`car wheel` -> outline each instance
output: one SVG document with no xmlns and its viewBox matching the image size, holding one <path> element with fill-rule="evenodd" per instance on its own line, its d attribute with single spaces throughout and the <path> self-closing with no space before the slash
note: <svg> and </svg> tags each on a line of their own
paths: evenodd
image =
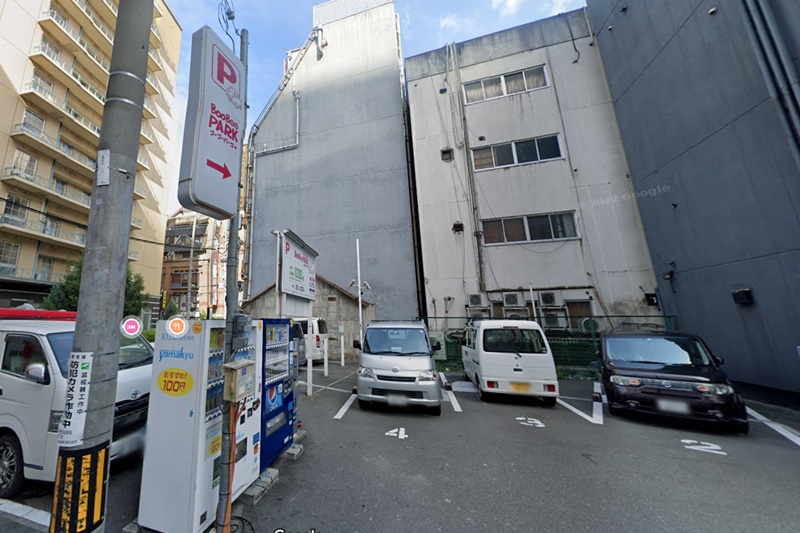
<svg viewBox="0 0 800 533">
<path fill-rule="evenodd" d="M 749 434 L 749 423 L 745 421 L 746 422 L 735 422 L 731 423 L 730 427 L 732 431 L 746 435 Z"/>
<path fill-rule="evenodd" d="M 23 472 L 23 460 L 21 447 L 15 435 L 10 434 L 0 435 L 0 498 L 8 498 L 17 494 L 21 489 L 24 483 Z"/>
<path fill-rule="evenodd" d="M 540 399 L 544 407 L 555 407 L 557 403 L 557 398 L 555 397 L 541 397 Z"/>
<path fill-rule="evenodd" d="M 479 398 L 482 402 L 489 402 L 489 393 L 485 392 L 482 388 L 480 383 L 480 379 L 478 375 L 476 373 L 475 378 L 475 382 L 478 390 L 478 394 Z"/>
<path fill-rule="evenodd" d="M 440 416 L 442 411 L 441 405 L 439 405 L 434 407 L 430 408 L 430 414 L 434 416 Z"/>
<path fill-rule="evenodd" d="M 360 409 L 365 410 L 369 410 L 371 406 L 369 401 L 358 399 L 358 404 Z"/>
</svg>

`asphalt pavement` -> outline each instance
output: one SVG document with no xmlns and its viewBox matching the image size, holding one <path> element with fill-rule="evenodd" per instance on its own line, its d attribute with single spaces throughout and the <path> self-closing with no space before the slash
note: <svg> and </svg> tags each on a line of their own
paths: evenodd
<svg viewBox="0 0 800 533">
<path fill-rule="evenodd" d="M 363 410 L 352 399 L 356 365 L 331 364 L 329 377 L 323 377 L 321 366 L 314 373 L 314 396 L 305 396 L 306 384 L 300 383 L 299 417 L 306 432 L 303 455 L 296 461 L 278 461 L 279 481 L 255 507 L 236 505 L 236 514 L 243 516 L 259 532 L 454 532 L 513 531 L 580 532 L 628 531 L 669 532 L 723 531 L 794 532 L 800 530 L 800 447 L 762 420 L 751 420 L 750 435 L 735 434 L 701 425 L 611 416 L 601 402 L 593 401 L 594 384 L 590 381 L 562 381 L 560 402 L 551 409 L 534 401 L 502 398 L 483 404 L 461 374 L 446 374 L 454 391 L 446 392 L 441 417 L 422 410 L 387 408 Z M 114 467 L 111 477 L 107 531 L 119 531 L 136 517 L 141 469 L 134 459 Z M 800 417 L 797 412 L 751 402 L 750 407 L 769 422 L 783 422 L 790 428 Z M 15 501 L 48 511 L 52 484 L 40 484 Z M 3 517 L 0 505 L 0 532 L 31 532 Z"/>
</svg>

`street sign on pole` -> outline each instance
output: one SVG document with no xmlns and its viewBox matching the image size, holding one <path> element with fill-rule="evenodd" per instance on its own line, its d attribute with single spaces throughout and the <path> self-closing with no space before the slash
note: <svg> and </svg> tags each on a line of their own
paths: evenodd
<svg viewBox="0 0 800 533">
<path fill-rule="evenodd" d="M 242 161 L 241 154 L 245 112 L 243 98 L 244 66 L 210 27 L 205 26 L 193 34 L 190 76 L 178 195 L 181 205 L 194 211 L 205 214 L 219 220 L 230 219 L 236 215 L 239 204 L 239 186 Z"/>
</svg>

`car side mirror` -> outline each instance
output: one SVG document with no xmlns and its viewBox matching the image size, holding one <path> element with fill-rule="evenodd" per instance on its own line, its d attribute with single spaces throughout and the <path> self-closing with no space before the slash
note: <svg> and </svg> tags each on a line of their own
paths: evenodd
<svg viewBox="0 0 800 533">
<path fill-rule="evenodd" d="M 353 347 L 356 349 L 361 350 L 361 342 L 358 340 L 353 340 Z"/>
<path fill-rule="evenodd" d="M 716 361 L 718 365 L 724 365 L 725 363 L 725 359 L 719 356 L 715 355 L 713 357 L 715 361 Z"/>
<path fill-rule="evenodd" d="M 47 370 L 45 365 L 41 363 L 33 363 L 28 366 L 25 370 L 24 375 L 25 378 L 33 382 L 40 384 L 49 384 L 49 377 L 47 373 Z"/>
<path fill-rule="evenodd" d="M 439 341 L 435 341 L 432 346 L 433 352 L 438 351 L 442 349 L 441 343 Z"/>
</svg>

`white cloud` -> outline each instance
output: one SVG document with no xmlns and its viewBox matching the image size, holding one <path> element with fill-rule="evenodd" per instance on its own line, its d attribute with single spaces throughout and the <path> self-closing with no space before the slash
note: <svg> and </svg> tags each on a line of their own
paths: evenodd
<svg viewBox="0 0 800 533">
<path fill-rule="evenodd" d="M 519 9 L 521 5 L 525 0 L 492 0 L 492 8 L 500 11 L 501 17 L 504 17 L 516 14 Z M 554 0 L 557 1 L 562 1 L 560 0 Z"/>
<path fill-rule="evenodd" d="M 573 10 L 585 6 L 585 0 L 548 0 L 544 8 L 549 16 L 557 15 L 561 13 Z"/>
<path fill-rule="evenodd" d="M 448 13 L 448 14 L 440 16 L 439 23 L 439 29 L 452 32 L 467 30 L 471 30 L 474 26 L 474 20 L 465 18 L 456 14 Z"/>
<path fill-rule="evenodd" d="M 413 39 L 414 32 L 412 26 L 411 11 L 410 4 L 405 4 L 404 12 L 402 20 L 403 39 L 409 41 Z"/>
</svg>

